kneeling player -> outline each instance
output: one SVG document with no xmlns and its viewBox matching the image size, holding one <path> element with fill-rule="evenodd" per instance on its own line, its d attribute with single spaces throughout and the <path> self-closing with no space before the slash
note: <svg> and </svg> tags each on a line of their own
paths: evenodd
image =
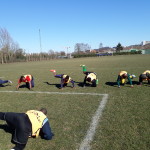
<svg viewBox="0 0 150 150">
<path fill-rule="evenodd" d="M 56 70 L 50 70 L 52 73 L 53 71 L 54 77 L 59 78 L 61 79 L 60 88 L 61 89 L 67 86 L 67 85 L 70 81 L 72 84 L 72 88 L 76 87 L 75 86 L 75 83 L 71 78 L 70 76 L 63 74 L 56 74 Z"/>
<path fill-rule="evenodd" d="M 122 71 L 120 72 L 119 72 L 117 80 L 118 87 L 120 88 L 120 84 L 124 85 L 126 83 L 126 79 L 128 79 L 129 82 L 131 87 L 133 87 L 132 80 L 135 76 L 136 78 L 136 76 L 131 74 L 131 75 L 126 72 L 127 71 Z"/>
<path fill-rule="evenodd" d="M 150 84 L 150 70 L 146 70 L 146 71 L 141 74 L 140 73 L 139 80 L 139 84 L 142 85 L 142 83 L 144 80 L 148 81 L 148 84 Z"/>
<path fill-rule="evenodd" d="M 80 65 L 82 68 L 83 73 L 86 75 L 84 79 L 83 86 L 84 88 L 86 84 L 86 82 L 92 83 L 91 84 L 92 87 L 96 87 L 98 83 L 97 74 L 94 72 L 90 72 L 86 71 L 86 66 L 84 65 Z"/>
</svg>

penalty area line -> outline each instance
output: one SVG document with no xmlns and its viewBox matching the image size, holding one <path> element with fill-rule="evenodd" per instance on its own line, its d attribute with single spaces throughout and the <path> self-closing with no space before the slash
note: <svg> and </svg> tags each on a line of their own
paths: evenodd
<svg viewBox="0 0 150 150">
<path fill-rule="evenodd" d="M 92 116 L 92 120 L 90 126 L 84 139 L 80 145 L 80 146 L 79 150 L 90 150 L 91 148 L 91 146 L 90 145 L 93 140 L 97 127 L 101 120 L 100 120 L 102 116 L 102 113 L 105 107 L 108 100 L 108 94 L 104 94 L 102 100 L 99 105 L 98 108 L 95 113 L 93 117 Z"/>
<path fill-rule="evenodd" d="M 108 94 L 91 93 L 83 93 L 67 92 L 50 92 L 34 91 L 0 91 L 0 93 L 21 93 L 38 94 L 52 94 L 67 95 L 65 94 L 72 95 L 85 95 L 98 96 L 102 96 L 102 101 L 100 101 L 99 105 L 95 113 L 92 118 L 89 129 L 88 129 L 86 134 L 83 140 L 80 145 L 79 150 L 89 150 L 91 149 L 91 145 L 90 145 L 93 140 L 94 136 L 96 132 L 97 127 L 101 120 L 102 114 L 108 100 Z"/>
<path fill-rule="evenodd" d="M 84 94 L 89 95 L 90 95 L 93 96 L 91 95 L 96 96 L 103 96 L 106 94 L 94 93 L 84 93 L 70 92 L 50 92 L 46 91 L 48 92 L 40 91 L 0 91 L 0 93 L 22 93 L 35 94 L 58 94 L 62 95 L 66 94 L 71 95 L 71 94 L 76 95 L 86 95 Z"/>
</svg>

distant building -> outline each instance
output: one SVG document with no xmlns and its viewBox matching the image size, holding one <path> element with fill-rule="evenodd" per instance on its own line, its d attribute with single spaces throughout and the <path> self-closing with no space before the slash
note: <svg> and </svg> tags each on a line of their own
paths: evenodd
<svg viewBox="0 0 150 150">
<path fill-rule="evenodd" d="M 150 44 L 150 41 L 142 41 L 141 45 L 143 45 Z"/>
<path fill-rule="evenodd" d="M 114 53 L 115 49 L 114 48 L 106 47 L 101 47 L 103 48 L 95 49 L 93 50 L 97 53 Z"/>
<path fill-rule="evenodd" d="M 136 52 L 140 50 L 141 49 L 137 49 L 133 48 L 135 49 L 129 48 L 131 49 L 124 49 L 120 51 L 123 52 Z"/>
</svg>

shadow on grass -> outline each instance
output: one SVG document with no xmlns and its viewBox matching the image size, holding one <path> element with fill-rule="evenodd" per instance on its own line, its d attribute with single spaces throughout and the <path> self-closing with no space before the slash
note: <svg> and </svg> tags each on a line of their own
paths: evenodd
<svg viewBox="0 0 150 150">
<path fill-rule="evenodd" d="M 43 82 L 46 83 L 48 85 L 53 85 L 58 88 L 60 89 L 61 88 L 60 84 L 51 84 L 48 82 Z"/>
<path fill-rule="evenodd" d="M 83 82 L 76 82 L 75 80 L 76 85 L 78 85 L 80 87 L 84 87 L 84 86 Z M 91 87 L 91 84 L 90 83 L 86 83 L 85 86 L 87 87 Z"/>
<path fill-rule="evenodd" d="M 0 87 L 12 86 L 8 84 L 7 85 L 0 84 Z"/>
<path fill-rule="evenodd" d="M 111 86 L 118 87 L 117 82 L 107 82 L 104 84 Z M 139 82 L 137 81 L 132 81 L 132 84 L 135 85 L 139 85 Z M 126 84 L 130 84 L 128 81 Z M 123 86 L 125 85 L 120 84 Z"/>
<path fill-rule="evenodd" d="M 59 84 L 51 84 L 48 82 L 43 82 L 46 83 L 48 85 L 53 85 L 59 89 L 61 89 L 61 85 Z M 71 88 L 73 87 L 70 85 L 68 85 L 62 88 L 68 87 L 72 87 Z"/>
<path fill-rule="evenodd" d="M 137 81 L 132 81 L 132 84 L 134 85 L 136 85 L 134 84 L 139 85 L 139 82 Z M 129 82 L 128 83 L 129 85 Z"/>
<path fill-rule="evenodd" d="M 27 86 L 29 85 L 24 84 L 22 85 L 21 86 L 20 84 L 19 89 L 22 88 L 20 89 L 25 88 L 26 88 L 30 90 L 33 90 L 34 87 L 31 88 L 31 89 Z"/>
<path fill-rule="evenodd" d="M 83 82 L 78 82 L 74 81 L 76 85 L 80 86 L 78 87 L 83 87 Z"/>
<path fill-rule="evenodd" d="M 22 85 L 20 85 L 19 88 L 29 88 L 24 84 Z"/>
<path fill-rule="evenodd" d="M 118 86 L 117 83 L 118 82 L 107 82 L 104 84 L 111 86 L 116 86 L 114 87 Z"/>
</svg>

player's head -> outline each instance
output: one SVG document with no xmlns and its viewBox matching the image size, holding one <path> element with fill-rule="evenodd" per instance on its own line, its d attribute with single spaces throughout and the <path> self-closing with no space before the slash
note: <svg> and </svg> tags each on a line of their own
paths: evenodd
<svg viewBox="0 0 150 150">
<path fill-rule="evenodd" d="M 22 76 L 20 77 L 20 81 L 22 81 L 26 78 L 23 76 Z"/>
<path fill-rule="evenodd" d="M 149 80 L 150 78 L 150 73 L 146 72 L 146 75 Z"/>
<path fill-rule="evenodd" d="M 123 79 L 127 78 L 127 74 L 126 73 L 122 75 L 122 78 L 125 78 Z"/>
<path fill-rule="evenodd" d="M 86 80 L 89 82 L 91 82 L 91 78 L 89 76 Z"/>
<path fill-rule="evenodd" d="M 64 80 L 66 81 L 64 82 L 68 82 L 69 78 L 69 76 L 67 75 Z"/>
<path fill-rule="evenodd" d="M 46 116 L 47 112 L 47 109 L 45 108 L 41 108 L 40 111 L 44 113 Z"/>
</svg>

